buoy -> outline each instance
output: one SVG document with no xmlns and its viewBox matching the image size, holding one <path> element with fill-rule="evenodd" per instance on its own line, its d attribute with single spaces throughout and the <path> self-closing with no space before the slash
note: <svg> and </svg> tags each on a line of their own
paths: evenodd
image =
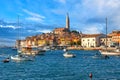
<svg viewBox="0 0 120 80">
<path fill-rule="evenodd" d="M 89 77 L 92 79 L 93 76 L 91 72 L 89 75 Z"/>
</svg>

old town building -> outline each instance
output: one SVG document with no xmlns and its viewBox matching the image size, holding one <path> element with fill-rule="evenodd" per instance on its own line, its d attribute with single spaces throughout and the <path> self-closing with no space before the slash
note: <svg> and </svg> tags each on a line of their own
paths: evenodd
<svg viewBox="0 0 120 80">
<path fill-rule="evenodd" d="M 82 37 L 81 41 L 82 45 L 81 43 L 82 47 L 99 47 L 100 45 L 100 38 L 105 36 L 102 34 L 86 34 L 86 35 Z"/>
<path fill-rule="evenodd" d="M 105 48 L 105 46 L 109 47 L 113 47 L 112 42 L 112 36 L 107 36 L 107 39 L 106 37 L 100 38 L 100 46 L 104 46 Z M 107 40 L 107 41 L 106 42 L 106 40 Z"/>
</svg>

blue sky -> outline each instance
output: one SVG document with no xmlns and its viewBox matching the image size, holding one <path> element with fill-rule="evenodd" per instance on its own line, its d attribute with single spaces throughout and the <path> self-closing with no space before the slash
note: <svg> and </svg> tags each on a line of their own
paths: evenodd
<svg viewBox="0 0 120 80">
<path fill-rule="evenodd" d="M 27 36 L 30 36 L 39 34 L 44 32 L 44 33 L 52 31 L 54 28 L 59 27 L 64 27 L 65 25 L 65 20 L 67 11 L 69 13 L 70 21 L 70 26 L 71 30 L 83 31 L 81 32 L 84 33 L 91 33 L 89 34 L 98 33 L 104 33 L 105 31 L 105 19 L 107 16 L 108 20 L 108 32 L 110 32 L 113 30 L 120 30 L 120 1 L 118 0 L 1 0 L 0 5 L 0 45 L 13 45 L 16 39 L 21 38 L 19 39 L 23 39 Z M 19 14 L 19 27 L 18 25 L 17 18 Z M 20 37 L 17 36 L 19 35 Z"/>
</svg>

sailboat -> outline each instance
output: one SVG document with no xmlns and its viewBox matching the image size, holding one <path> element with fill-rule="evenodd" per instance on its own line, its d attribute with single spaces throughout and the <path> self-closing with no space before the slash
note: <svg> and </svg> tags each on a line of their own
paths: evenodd
<svg viewBox="0 0 120 80">
<path fill-rule="evenodd" d="M 26 61 L 33 60 L 33 57 L 25 55 L 23 55 L 20 49 L 20 45 L 17 50 L 17 55 L 14 55 L 10 57 L 12 59 L 10 60 L 19 61 Z M 18 17 L 18 27 L 19 25 L 19 15 Z"/>
<path fill-rule="evenodd" d="M 107 17 L 106 19 L 106 49 L 104 50 L 100 50 L 100 52 L 102 55 L 113 56 L 120 56 L 120 52 L 119 48 L 114 51 L 108 51 L 107 46 Z"/>
</svg>

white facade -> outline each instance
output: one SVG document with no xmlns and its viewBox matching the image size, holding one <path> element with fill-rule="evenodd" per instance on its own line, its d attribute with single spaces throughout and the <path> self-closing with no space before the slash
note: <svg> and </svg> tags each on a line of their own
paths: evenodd
<svg viewBox="0 0 120 80">
<path fill-rule="evenodd" d="M 97 47 L 98 44 L 96 43 L 98 43 L 96 38 L 92 37 L 94 38 L 82 38 L 82 44 L 80 44 L 84 47 Z"/>
<path fill-rule="evenodd" d="M 84 47 L 99 47 L 100 45 L 100 37 L 105 36 L 101 34 L 94 34 L 92 35 L 87 35 L 81 38 L 81 46 Z"/>
</svg>

